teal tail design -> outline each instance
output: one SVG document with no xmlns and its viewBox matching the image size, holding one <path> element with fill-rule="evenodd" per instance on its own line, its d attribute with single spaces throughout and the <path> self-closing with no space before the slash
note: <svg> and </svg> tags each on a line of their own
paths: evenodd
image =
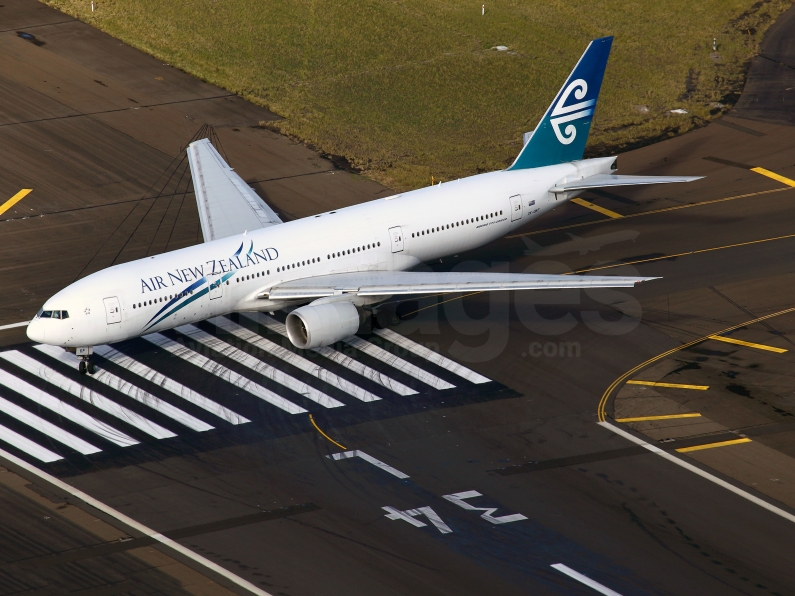
<svg viewBox="0 0 795 596">
<path fill-rule="evenodd" d="M 574 161 L 582 159 L 612 43 L 614 37 L 604 37 L 592 41 L 589 45 L 524 147 L 512 165 L 507 169 L 512 170 L 533 168 Z"/>
</svg>

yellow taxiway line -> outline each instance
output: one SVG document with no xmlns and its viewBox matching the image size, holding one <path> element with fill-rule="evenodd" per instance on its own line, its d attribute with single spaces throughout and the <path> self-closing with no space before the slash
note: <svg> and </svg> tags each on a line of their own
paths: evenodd
<svg viewBox="0 0 795 596">
<path fill-rule="evenodd" d="M 606 405 L 610 396 L 617 387 L 642 370 L 650 365 L 663 359 L 677 352 L 688 348 L 703 342 L 716 335 L 723 335 L 740 328 L 787 314 L 795 312 L 795 307 L 793 307 L 752 319 L 722 330 L 714 334 L 703 336 L 659 354 L 641 363 L 623 374 L 612 382 L 604 392 L 599 402 L 597 409 L 598 418 L 599 422 L 606 422 Z"/>
<path fill-rule="evenodd" d="M 658 382 L 646 381 L 638 380 L 629 380 L 626 384 L 636 385 L 653 386 L 661 387 L 678 388 L 698 390 L 708 390 L 710 386 L 698 385 L 681 384 Z"/>
<path fill-rule="evenodd" d="M 546 228 L 518 234 L 509 235 L 504 238 L 508 239 L 541 234 L 556 231 L 600 224 L 611 221 L 618 221 L 631 218 L 640 217 L 684 209 L 706 206 L 714 204 L 746 198 L 792 190 L 790 187 L 785 187 L 737 195 L 704 201 L 680 205 L 624 215 L 620 218 L 615 218 L 608 220 L 598 220 L 573 224 L 550 228 Z"/>
<path fill-rule="evenodd" d="M 571 199 L 571 203 L 572 202 L 607 216 L 616 219 L 624 217 L 622 215 L 608 209 L 602 207 L 586 200 L 579 198 Z"/>
<path fill-rule="evenodd" d="M 684 453 L 707 449 L 727 446 L 751 442 L 751 439 L 747 438 L 741 438 L 739 439 L 717 442 L 676 449 L 677 452 Z"/>
<path fill-rule="evenodd" d="M 755 167 L 750 169 L 752 171 L 780 182 L 790 187 L 795 187 L 795 181 L 775 173 L 764 168 L 759 167 Z"/>
<path fill-rule="evenodd" d="M 335 445 L 345 451 L 346 447 L 334 440 L 319 428 L 314 419 L 312 414 L 309 414 L 309 419 L 311 423 L 314 427 L 322 436 Z"/>
<path fill-rule="evenodd" d="M 781 348 L 759 344 L 744 341 L 728 337 L 725 337 L 717 335 L 709 336 L 709 339 L 717 340 L 722 342 L 744 346 L 777 353 L 784 353 L 789 350 Z"/>
<path fill-rule="evenodd" d="M 779 240 L 795 238 L 795 233 L 786 235 L 720 246 L 701 249 L 646 259 L 616 263 L 610 265 L 581 269 L 571 272 L 564 273 L 564 275 L 569 274 L 576 274 L 619 267 L 664 260 L 716 251 L 730 248 L 734 248 L 769 242 Z"/>
<path fill-rule="evenodd" d="M 693 418 L 700 417 L 701 413 L 685 413 L 683 414 L 660 415 L 654 416 L 635 417 L 625 418 L 616 418 L 615 421 L 623 423 L 651 421 L 686 418 Z"/>
<path fill-rule="evenodd" d="M 4 214 L 7 211 L 24 198 L 33 190 L 31 189 L 22 189 L 0 206 L 0 215 Z"/>
</svg>

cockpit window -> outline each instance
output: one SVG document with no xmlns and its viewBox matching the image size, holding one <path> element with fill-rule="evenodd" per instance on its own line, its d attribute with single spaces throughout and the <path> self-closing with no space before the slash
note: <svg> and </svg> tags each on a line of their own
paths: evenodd
<svg viewBox="0 0 795 596">
<path fill-rule="evenodd" d="M 52 316 L 52 311 L 42 311 L 40 315 L 40 318 L 51 318 Z"/>
<path fill-rule="evenodd" d="M 70 317 L 69 316 L 68 311 L 64 311 L 66 310 L 62 311 L 61 312 L 61 317 L 62 319 L 66 319 Z"/>
<path fill-rule="evenodd" d="M 53 311 L 52 312 L 52 318 L 55 319 L 60 319 L 61 317 L 61 312 L 57 310 Z"/>
<path fill-rule="evenodd" d="M 69 316 L 68 311 L 63 310 L 48 310 L 46 311 L 42 309 L 37 314 L 37 318 L 67 319 Z"/>
</svg>

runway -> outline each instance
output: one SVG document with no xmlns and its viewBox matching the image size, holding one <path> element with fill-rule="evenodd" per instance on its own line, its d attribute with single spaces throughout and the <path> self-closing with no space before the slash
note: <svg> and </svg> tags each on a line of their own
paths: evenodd
<svg viewBox="0 0 795 596">
<path fill-rule="evenodd" d="M 795 170 L 789 101 L 795 9 L 784 14 L 768 33 L 739 103 L 726 117 L 691 133 L 618 156 L 621 174 L 700 175 L 698 183 L 585 194 L 514 234 L 475 252 L 429 264 L 429 268 L 660 276 L 631 290 L 568 291 L 432 297 L 402 303 L 402 324 L 318 350 L 298 351 L 284 338 L 283 313 L 234 315 L 96 349 L 97 375 L 79 376 L 74 355 L 27 341 L 23 327 L 1 328 L 29 319 L 51 293 L 99 268 L 200 242 L 195 199 L 179 167 L 180 151 L 203 124 L 210 124 L 231 165 L 287 220 L 383 196 L 390 190 L 340 169 L 317 154 L 259 125 L 277 116 L 198 80 L 32 0 L 3 6 L 5 28 L 0 34 L 0 203 L 32 189 L 0 215 L 3 299 L 0 328 L 0 594 L 363 594 L 459 594 L 782 595 L 794 593 L 795 511 L 795 382 L 792 377 L 795 271 Z"/>
</svg>

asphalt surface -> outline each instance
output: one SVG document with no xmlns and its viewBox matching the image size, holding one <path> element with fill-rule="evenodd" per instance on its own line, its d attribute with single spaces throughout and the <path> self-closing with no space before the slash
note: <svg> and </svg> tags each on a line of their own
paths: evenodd
<svg viewBox="0 0 795 596">
<path fill-rule="evenodd" d="M 160 345 L 134 339 L 96 361 L 102 373 L 91 379 L 25 341 L 23 328 L 0 331 L 0 446 L 272 594 L 594 594 L 593 589 L 550 566 L 565 565 L 624 596 L 658 594 L 795 594 L 794 523 L 642 448 L 596 424 L 600 400 L 612 381 L 637 365 L 692 340 L 792 307 L 795 259 L 793 132 L 788 91 L 795 50 L 795 10 L 788 11 L 768 33 L 737 108 L 706 128 L 619 157 L 620 173 L 704 175 L 697 183 L 584 195 L 603 212 L 573 202 L 485 249 L 447 259 L 432 267 L 551 272 L 583 271 L 662 277 L 632 290 L 476 295 L 435 306 L 441 297 L 403 303 L 399 336 L 366 336 L 327 355 L 294 351 L 279 333 L 279 318 L 232 317 L 246 340 L 208 323 L 163 334 Z M 0 199 L 29 187 L 33 192 L 0 216 L 3 298 L 0 326 L 27 320 L 53 292 L 85 274 L 116 263 L 197 243 L 200 239 L 197 214 L 180 151 L 208 123 L 232 166 L 284 217 L 291 218 L 384 196 L 388 189 L 340 170 L 308 149 L 257 126 L 277 116 L 185 74 L 32 0 L 0 7 Z M 613 423 L 786 512 L 794 511 L 795 385 L 791 373 L 793 312 L 732 331 L 731 338 L 784 351 L 708 340 L 651 364 L 632 378 L 709 386 L 707 391 L 625 385 L 606 397 L 607 419 L 695 412 L 701 417 L 650 423 Z M 241 587 L 8 463 L 0 476 L 0 594 L 244 594 Z M 752 441 L 691 452 L 675 451 L 734 437 Z M 267 397 L 274 394 L 311 412 L 291 415 Z M 37 457 L 8 431 L 45 449 Z M 73 409 L 48 410 L 45 394 Z M 322 397 L 344 404 L 330 409 L 316 402 Z"/>
</svg>

